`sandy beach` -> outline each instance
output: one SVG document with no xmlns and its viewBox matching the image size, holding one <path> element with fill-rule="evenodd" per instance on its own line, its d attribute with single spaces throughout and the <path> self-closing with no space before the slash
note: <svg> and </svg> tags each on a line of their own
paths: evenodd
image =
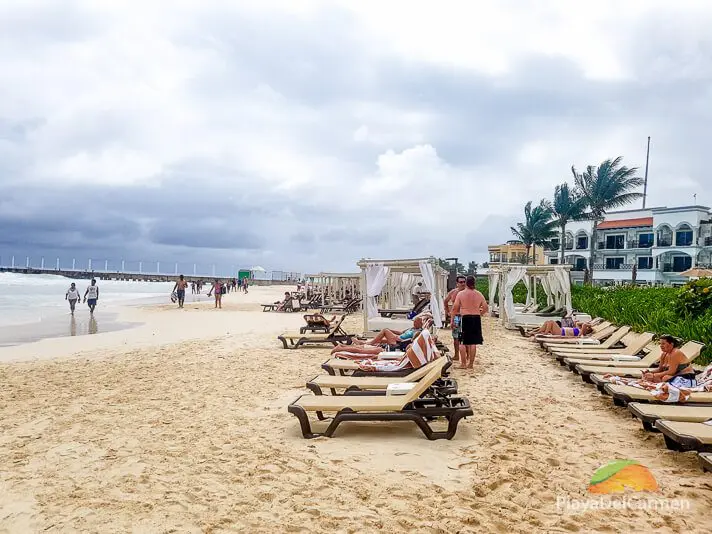
<svg viewBox="0 0 712 534">
<path fill-rule="evenodd" d="M 55 338 L 0 350 L 0 532 L 315 532 L 374 532 L 378 530 L 430 532 L 707 532 L 711 531 L 712 478 L 700 470 L 694 454 L 667 452 L 661 436 L 644 432 L 639 422 L 557 364 L 543 357 L 536 346 L 490 319 L 484 321 L 485 342 L 473 372 L 453 371 L 461 394 L 470 397 L 476 415 L 462 422 L 456 438 L 430 442 L 410 423 L 355 423 L 342 425 L 335 438 L 302 439 L 297 421 L 286 409 L 288 403 L 305 391 L 304 382 L 320 372 L 319 364 L 328 357 L 329 347 L 286 351 L 275 337 L 302 324 L 302 314 L 261 313 L 258 303 L 278 300 L 285 287 L 252 287 L 248 295 L 226 295 L 223 310 L 213 310 L 210 302 L 187 302 L 185 311 L 166 305 L 125 309 L 118 320 L 141 326 L 89 336 Z M 634 458 L 651 469 L 661 489 L 655 498 L 686 499 L 692 508 L 684 512 L 613 510 L 568 514 L 557 509 L 557 498 L 587 499 L 586 484 L 597 467 L 618 458 Z M 359 331 L 360 315 L 347 317 L 346 330 Z M 451 345 L 447 332 L 440 336 Z"/>
</svg>

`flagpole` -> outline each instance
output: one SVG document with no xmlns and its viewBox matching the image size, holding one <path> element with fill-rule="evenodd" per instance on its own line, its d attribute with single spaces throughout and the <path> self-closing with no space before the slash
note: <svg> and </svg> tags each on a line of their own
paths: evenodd
<svg viewBox="0 0 712 534">
<path fill-rule="evenodd" d="M 648 136 L 647 143 L 646 164 L 645 171 L 644 184 L 643 201 L 642 208 L 645 209 L 646 205 L 647 192 L 648 176 L 649 161 L 650 147 L 650 141 L 652 137 Z"/>
</svg>

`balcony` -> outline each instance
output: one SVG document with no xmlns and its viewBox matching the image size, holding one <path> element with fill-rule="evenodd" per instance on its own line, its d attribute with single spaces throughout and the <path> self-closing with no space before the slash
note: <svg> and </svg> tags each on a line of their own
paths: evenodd
<svg viewBox="0 0 712 534">
<path fill-rule="evenodd" d="M 616 243 L 609 245 L 608 246 L 606 242 L 599 242 L 596 247 L 600 250 L 623 250 L 625 247 L 623 243 Z"/>
<path fill-rule="evenodd" d="M 712 246 L 712 237 L 706 237 L 702 239 L 702 246 L 706 246 L 707 247 Z"/>
<path fill-rule="evenodd" d="M 577 242 L 575 249 L 578 250 L 588 250 L 588 244 L 578 243 Z"/>
<path fill-rule="evenodd" d="M 660 247 L 668 247 L 672 246 L 672 238 L 671 236 L 669 237 L 658 237 L 657 245 L 655 246 Z"/>
<path fill-rule="evenodd" d="M 646 241 L 641 242 L 637 240 L 630 240 L 632 241 L 628 241 L 628 243 L 627 248 L 632 249 L 645 249 L 650 248 L 654 245 L 653 244 L 652 242 Z"/>
<path fill-rule="evenodd" d="M 634 265 L 632 264 L 621 264 L 616 267 L 608 267 L 607 268 L 605 264 L 595 264 L 593 265 L 594 271 L 607 270 L 632 270 Z"/>
</svg>

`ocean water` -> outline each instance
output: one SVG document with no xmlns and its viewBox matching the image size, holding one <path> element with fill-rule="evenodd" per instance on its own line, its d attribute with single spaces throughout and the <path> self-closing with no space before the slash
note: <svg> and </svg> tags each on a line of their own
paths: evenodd
<svg viewBox="0 0 712 534">
<path fill-rule="evenodd" d="M 12 325 L 23 325 L 54 320 L 62 316 L 69 316 L 69 307 L 64 295 L 72 282 L 76 283 L 82 297 L 91 280 L 71 279 L 60 276 L 45 274 L 24 274 L 0 272 L 0 327 Z M 166 282 L 108 281 L 96 280 L 100 290 L 100 295 L 97 313 L 116 304 L 136 304 L 147 302 L 167 300 L 174 283 Z M 76 315 L 89 315 L 87 304 L 78 304 Z"/>
</svg>

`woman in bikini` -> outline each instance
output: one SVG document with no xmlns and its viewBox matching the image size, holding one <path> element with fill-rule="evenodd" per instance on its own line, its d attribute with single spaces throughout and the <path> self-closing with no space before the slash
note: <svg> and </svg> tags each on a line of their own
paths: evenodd
<svg viewBox="0 0 712 534">
<path fill-rule="evenodd" d="M 685 355 L 677 346 L 676 339 L 669 335 L 665 335 L 660 337 L 660 346 L 662 353 L 658 367 L 643 371 L 642 376 L 643 380 L 650 382 L 666 382 L 675 387 L 694 387 L 697 383 L 694 369 Z"/>
<path fill-rule="evenodd" d="M 563 338 L 589 336 L 593 331 L 593 327 L 586 323 L 578 323 L 577 326 L 569 327 L 562 327 L 560 322 L 548 320 L 538 328 L 527 334 L 530 337 L 545 335 L 559 337 Z"/>
</svg>

